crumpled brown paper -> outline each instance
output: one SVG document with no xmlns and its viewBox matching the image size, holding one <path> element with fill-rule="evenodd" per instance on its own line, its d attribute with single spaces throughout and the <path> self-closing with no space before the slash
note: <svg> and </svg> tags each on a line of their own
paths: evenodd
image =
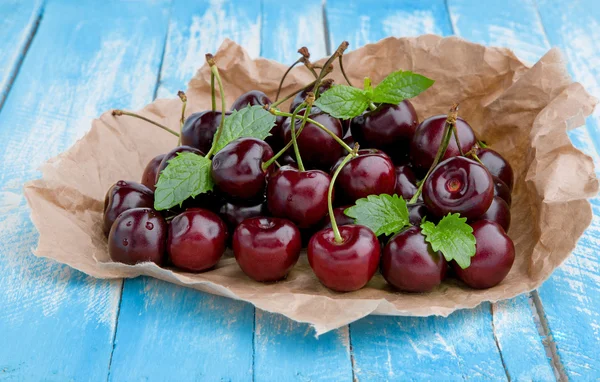
<svg viewBox="0 0 600 382">
<path fill-rule="evenodd" d="M 247 301 L 264 310 L 283 314 L 294 320 L 312 324 L 319 335 L 370 314 L 426 316 L 447 315 L 457 309 L 474 307 L 484 301 L 507 299 L 536 288 L 566 259 L 593 216 L 587 199 L 598 192 L 598 184 L 591 159 L 571 145 L 566 130 L 582 125 L 597 103 L 580 84 L 572 82 L 558 49 L 550 50 L 533 68 L 527 68 L 510 50 L 485 47 L 459 39 L 426 35 L 415 38 L 388 38 L 344 55 L 345 68 L 354 84 L 361 84 L 363 77 L 370 76 L 375 84 L 392 71 L 401 69 L 415 71 L 435 80 L 435 85 L 412 101 L 421 120 L 431 115 L 445 113 L 454 102 L 460 102 L 460 115 L 470 122 L 478 135 L 509 160 L 516 174 L 510 234 L 516 245 L 516 260 L 510 273 L 500 285 L 486 290 L 472 290 L 451 279 L 429 294 L 409 294 L 396 292 L 378 275 L 362 290 L 343 294 L 332 292 L 317 282 L 304 255 L 285 281 L 268 285 L 254 282 L 243 274 L 229 252 L 213 271 L 196 274 L 161 268 L 151 263 L 130 266 L 111 262 L 101 227 L 104 195 L 110 185 L 121 179 L 138 181 L 147 161 L 177 145 L 174 137 L 142 121 L 128 117 L 113 117 L 109 111 L 93 122 L 91 131 L 71 148 L 42 166 L 43 177 L 26 185 L 25 193 L 31 208 L 31 218 L 41 234 L 35 255 L 54 259 L 98 278 L 116 278 L 146 275 L 211 293 Z M 258 88 L 273 97 L 286 66 L 264 59 L 251 60 L 241 47 L 226 40 L 216 55 L 229 105 L 243 92 Z M 189 113 L 211 108 L 209 70 L 205 64 L 190 82 L 187 92 Z M 141 113 L 176 129 L 180 115 L 180 101 L 160 99 L 147 106 Z M 287 78 L 283 95 L 313 80 L 306 68 L 295 68 Z M 333 75 L 337 83 L 345 83 L 337 67 Z"/>
</svg>

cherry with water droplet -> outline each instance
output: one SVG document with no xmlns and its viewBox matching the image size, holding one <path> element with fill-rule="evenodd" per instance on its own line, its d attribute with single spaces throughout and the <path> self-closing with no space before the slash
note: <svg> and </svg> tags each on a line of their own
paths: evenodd
<svg viewBox="0 0 600 382">
<path fill-rule="evenodd" d="M 144 207 L 152 208 L 154 204 L 154 193 L 147 187 L 139 183 L 120 180 L 111 187 L 106 194 L 104 207 L 103 222 L 103 232 L 108 235 L 113 224 L 120 214 L 130 209 Z"/>
</svg>

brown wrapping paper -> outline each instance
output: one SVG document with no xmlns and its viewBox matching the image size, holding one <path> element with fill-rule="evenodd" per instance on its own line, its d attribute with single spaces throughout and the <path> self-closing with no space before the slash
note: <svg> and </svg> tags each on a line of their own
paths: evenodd
<svg viewBox="0 0 600 382">
<path fill-rule="evenodd" d="M 516 182 L 513 196 L 511 236 L 516 246 L 516 260 L 507 278 L 496 287 L 485 290 L 470 289 L 451 279 L 429 294 L 408 294 L 396 292 L 378 275 L 362 290 L 341 295 L 323 287 L 312 273 L 304 255 L 285 281 L 269 284 L 256 283 L 243 274 L 229 252 L 210 272 L 195 274 L 160 268 L 152 263 L 130 266 L 111 262 L 101 228 L 104 194 L 111 185 L 121 179 L 138 181 L 147 162 L 154 156 L 167 151 L 177 143 L 174 137 L 142 121 L 128 117 L 113 117 L 109 111 L 93 122 L 91 131 L 66 152 L 42 165 L 43 178 L 27 183 L 25 190 L 33 221 L 40 233 L 36 255 L 53 259 L 98 278 L 119 278 L 146 275 L 207 292 L 250 302 L 260 309 L 283 314 L 294 320 L 313 324 L 318 335 L 371 314 L 424 316 L 449 314 L 457 309 L 474 307 L 482 302 L 507 299 L 536 288 L 566 259 L 593 216 L 587 199 L 598 192 L 598 184 L 591 159 L 573 147 L 566 134 L 566 130 L 582 125 L 597 103 L 580 84 L 572 82 L 558 49 L 551 50 L 530 69 L 506 49 L 489 48 L 459 39 L 428 35 L 415 38 L 389 38 L 346 54 L 344 58 L 345 67 L 354 84 L 361 84 L 364 76 L 370 76 L 375 84 L 392 71 L 401 69 L 414 71 L 436 80 L 433 87 L 412 101 L 421 119 L 445 112 L 453 102 L 461 103 L 460 115 L 470 122 L 478 135 L 508 159 L 515 170 Z M 258 88 L 273 97 L 286 66 L 264 59 L 251 60 L 241 47 L 226 40 L 215 56 L 223 78 L 229 106 L 243 92 Z M 210 108 L 209 69 L 205 64 L 190 82 L 188 90 L 188 114 Z M 140 113 L 177 129 L 181 101 L 160 99 L 147 106 Z M 282 95 L 312 81 L 306 68 L 295 68 L 288 77 Z M 337 69 L 333 75 L 337 83 L 344 83 Z"/>
</svg>

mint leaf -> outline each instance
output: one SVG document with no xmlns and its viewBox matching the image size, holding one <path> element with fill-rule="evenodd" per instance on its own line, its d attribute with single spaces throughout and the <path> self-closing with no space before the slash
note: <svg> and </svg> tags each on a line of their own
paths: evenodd
<svg viewBox="0 0 600 382">
<path fill-rule="evenodd" d="M 462 217 L 458 213 L 454 214 L 449 214 L 440 220 L 437 226 L 431 222 L 425 222 L 421 224 L 422 233 L 425 235 L 425 240 L 430 243 L 434 251 L 441 251 L 448 262 L 455 260 L 461 268 L 465 269 L 470 266 L 471 258 L 475 255 L 476 247 L 475 249 L 476 240 L 473 234 L 473 229 L 466 223 L 467 219 Z"/>
<path fill-rule="evenodd" d="M 336 85 L 323 93 L 316 101 L 314 105 L 323 111 L 336 118 L 349 119 L 357 116 L 363 113 L 369 105 L 370 99 L 366 91 L 354 87 L 342 85 Z"/>
<path fill-rule="evenodd" d="M 215 150 L 215 154 L 233 140 L 244 137 L 249 137 L 263 140 L 270 135 L 270 131 L 275 124 L 276 117 L 261 106 L 256 105 L 254 106 L 248 106 L 238 111 L 233 111 L 231 115 L 226 116 L 224 122 L 223 131 L 217 144 Z"/>
<path fill-rule="evenodd" d="M 399 231 L 409 224 L 409 214 L 405 200 L 397 195 L 380 194 L 382 195 L 370 195 L 365 198 L 357 200 L 355 205 L 346 209 L 344 212 L 346 215 L 355 219 L 356 224 L 363 225 L 369 228 L 378 236 L 383 234 L 390 235 Z"/>
<path fill-rule="evenodd" d="M 156 188 L 154 196 L 154 208 L 157 210 L 164 210 L 181 204 L 187 199 L 212 190 L 214 185 L 211 175 L 211 160 L 204 157 L 193 153 L 184 152 L 169 161 L 167 167 L 161 173 Z"/>
<path fill-rule="evenodd" d="M 390 74 L 376 86 L 373 92 L 372 102 L 378 103 L 397 104 L 406 99 L 413 98 L 427 89 L 434 83 L 434 81 L 421 75 L 408 71 L 398 71 Z"/>
</svg>

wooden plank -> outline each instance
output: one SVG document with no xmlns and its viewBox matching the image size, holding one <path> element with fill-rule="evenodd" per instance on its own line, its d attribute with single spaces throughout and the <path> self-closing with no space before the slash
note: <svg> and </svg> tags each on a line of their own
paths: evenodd
<svg viewBox="0 0 600 382">
<path fill-rule="evenodd" d="M 50 0 L 46 6 L 43 19 L 0 115 L 0 307 L 0 331 L 2 335 L 0 350 L 0 379 L 15 380 L 103 380 L 107 378 L 120 293 L 120 281 L 109 282 L 88 277 L 68 267 L 34 257 L 31 252 L 37 241 L 37 234 L 29 219 L 22 191 L 22 182 L 40 176 L 36 169 L 42 162 L 64 150 L 89 129 L 92 119 L 111 107 L 138 108 L 151 100 L 167 26 L 168 1 L 138 1 L 125 3 L 82 1 L 75 4 L 66 0 Z"/>
<path fill-rule="evenodd" d="M 42 0 L 28 0 L 24 1 L 14 0 L 8 0 L 0 3 L 0 40 L 0 110 L 8 92 L 11 84 L 15 77 L 26 52 L 30 42 L 36 30 L 42 10 Z"/>
<path fill-rule="evenodd" d="M 112 380 L 240 380 L 252 380 L 254 308 L 248 304 L 145 278 L 125 281 L 115 340 L 115 348 L 110 376 Z M 176 0 L 172 7 L 165 53 L 160 74 L 159 96 L 172 96 L 180 89 L 185 89 L 197 68 L 204 64 L 204 53 L 216 51 L 226 36 L 239 41 L 253 56 L 260 53 L 260 4 L 256 2 L 240 3 L 232 1 L 208 1 Z M 134 349 L 147 349 L 148 353 L 139 353 Z M 187 346 L 181 346 L 183 338 Z"/>
<path fill-rule="evenodd" d="M 231 39 L 244 46 L 252 57 L 258 57 L 260 53 L 261 28 L 260 23 L 261 5 L 259 0 L 250 0 L 241 2 L 233 0 L 201 0 L 197 1 L 179 0 L 174 0 L 172 8 L 164 60 L 157 94 L 157 98 L 175 97 L 178 90 L 185 90 L 188 82 L 196 72 L 205 62 L 205 53 L 215 53 L 225 38 Z"/>
</svg>

